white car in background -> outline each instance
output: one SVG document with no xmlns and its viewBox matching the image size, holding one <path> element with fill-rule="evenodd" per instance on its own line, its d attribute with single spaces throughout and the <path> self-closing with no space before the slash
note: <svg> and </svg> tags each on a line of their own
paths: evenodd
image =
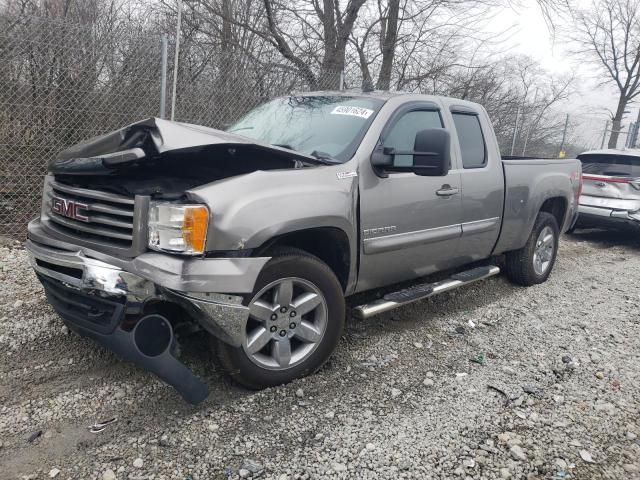
<svg viewBox="0 0 640 480">
<path fill-rule="evenodd" d="M 582 171 L 583 187 L 579 202 L 579 217 L 574 227 L 585 228 L 609 228 L 640 227 L 640 150 L 618 150 L 610 149 L 584 152 L 576 157 L 582 162 Z"/>
</svg>

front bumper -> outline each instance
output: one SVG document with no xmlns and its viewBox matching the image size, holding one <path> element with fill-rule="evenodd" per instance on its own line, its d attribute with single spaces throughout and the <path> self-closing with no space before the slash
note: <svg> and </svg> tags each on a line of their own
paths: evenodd
<svg viewBox="0 0 640 480">
<path fill-rule="evenodd" d="M 258 275 L 270 257 L 221 258 L 193 258 L 157 253 L 145 253 L 133 259 L 125 260 L 108 256 L 47 237 L 37 219 L 29 223 L 29 239 L 26 244 L 33 268 L 39 275 L 59 281 L 78 291 L 96 293 L 104 297 L 123 297 L 126 301 L 128 315 L 142 313 L 145 303 L 151 300 L 163 300 L 178 304 L 185 308 L 202 327 L 224 342 L 234 346 L 241 346 L 249 310 L 242 304 L 243 294 L 251 293 Z"/>
<path fill-rule="evenodd" d="M 248 307 L 242 305 L 243 295 L 251 292 L 260 271 L 269 258 L 187 258 L 157 253 L 146 253 L 129 260 L 114 258 L 46 237 L 38 220 L 29 223 L 29 238 L 26 245 L 31 264 L 42 283 L 49 301 L 60 316 L 75 330 L 94 339 L 120 356 L 153 372 L 173 386 L 190 402 L 197 403 L 206 397 L 206 386 L 181 363 L 170 354 L 174 343 L 172 327 L 166 319 L 154 320 L 156 327 L 170 330 L 170 344 L 162 355 L 147 356 L 135 340 L 140 323 L 150 316 L 144 309 L 151 302 L 161 301 L 179 305 L 204 329 L 224 342 L 234 346 L 241 346 L 249 313 Z"/>
</svg>

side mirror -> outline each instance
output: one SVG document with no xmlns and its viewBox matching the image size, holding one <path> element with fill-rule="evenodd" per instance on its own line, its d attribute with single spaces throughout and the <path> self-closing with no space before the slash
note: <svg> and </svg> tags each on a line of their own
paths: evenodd
<svg viewBox="0 0 640 480">
<path fill-rule="evenodd" d="M 451 146 L 450 133 L 444 129 L 426 129 L 421 131 L 417 132 L 414 145 L 414 167 L 416 175 L 433 176 L 444 176 L 448 173 L 450 161 L 450 144 Z"/>
<path fill-rule="evenodd" d="M 379 172 L 382 176 L 386 176 L 386 172 L 411 172 L 423 176 L 444 176 L 448 173 L 450 161 L 450 133 L 444 129 L 427 129 L 417 132 L 414 143 L 414 149 L 410 151 L 401 151 L 391 147 L 378 146 L 371 157 L 371 163 Z M 395 155 L 413 155 L 412 166 L 398 166 L 393 164 Z"/>
</svg>

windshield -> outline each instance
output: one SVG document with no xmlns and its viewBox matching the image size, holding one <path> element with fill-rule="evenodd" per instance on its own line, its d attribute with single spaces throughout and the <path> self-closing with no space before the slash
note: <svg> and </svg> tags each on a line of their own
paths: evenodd
<svg viewBox="0 0 640 480">
<path fill-rule="evenodd" d="M 327 160 L 342 162 L 350 160 L 384 101 L 379 99 L 366 97 L 332 96 L 293 96 L 273 100 L 254 109 L 233 125 L 228 128 L 228 132 L 246 136 L 264 143 L 286 148 Z"/>
<path fill-rule="evenodd" d="M 583 169 L 583 173 L 590 174 L 612 176 L 621 176 L 640 177 L 640 156 L 628 155 L 606 154 L 584 154 L 577 157 L 582 163 Z"/>
</svg>

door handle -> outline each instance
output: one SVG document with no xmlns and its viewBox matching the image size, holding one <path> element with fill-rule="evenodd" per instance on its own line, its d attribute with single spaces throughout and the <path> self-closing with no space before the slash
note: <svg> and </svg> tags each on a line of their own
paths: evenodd
<svg viewBox="0 0 640 480">
<path fill-rule="evenodd" d="M 451 187 L 450 185 L 446 184 L 442 186 L 442 188 L 436 191 L 436 195 L 442 197 L 447 197 L 455 195 L 459 193 L 459 189 L 457 188 Z"/>
</svg>

